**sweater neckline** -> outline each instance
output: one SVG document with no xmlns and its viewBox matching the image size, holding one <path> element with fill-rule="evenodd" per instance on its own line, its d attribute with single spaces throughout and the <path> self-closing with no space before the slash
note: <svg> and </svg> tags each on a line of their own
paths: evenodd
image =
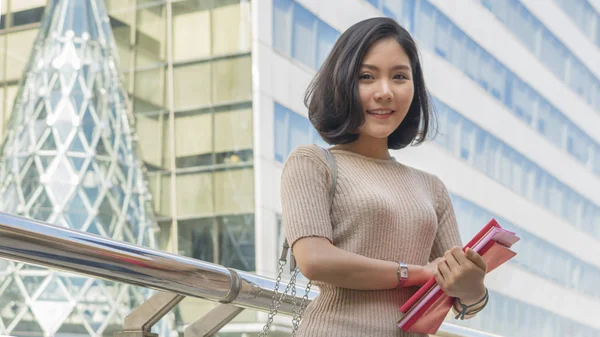
<svg viewBox="0 0 600 337">
<path fill-rule="evenodd" d="M 394 157 L 386 158 L 388 159 L 375 158 L 367 156 L 354 152 L 347 150 L 336 148 L 330 148 L 329 151 L 359 158 L 369 161 L 373 162 L 384 163 L 395 163 L 397 162 L 395 158 Z"/>
</svg>

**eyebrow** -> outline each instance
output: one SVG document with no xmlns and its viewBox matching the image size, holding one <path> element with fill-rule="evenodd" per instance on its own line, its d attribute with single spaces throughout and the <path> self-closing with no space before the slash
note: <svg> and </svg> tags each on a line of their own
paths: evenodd
<svg viewBox="0 0 600 337">
<path fill-rule="evenodd" d="M 397 65 L 393 67 L 392 66 L 392 70 L 410 70 L 412 69 L 408 66 L 403 64 L 401 65 Z M 379 70 L 379 68 L 377 66 L 368 64 L 363 64 L 362 67 L 367 68 L 373 70 Z"/>
</svg>

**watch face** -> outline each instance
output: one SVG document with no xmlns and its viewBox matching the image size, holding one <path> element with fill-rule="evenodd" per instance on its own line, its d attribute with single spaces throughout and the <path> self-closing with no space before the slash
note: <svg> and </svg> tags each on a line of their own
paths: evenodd
<svg viewBox="0 0 600 337">
<path fill-rule="evenodd" d="M 401 277 L 403 278 L 407 278 L 408 276 L 408 269 L 406 268 L 402 268 L 401 271 Z"/>
</svg>

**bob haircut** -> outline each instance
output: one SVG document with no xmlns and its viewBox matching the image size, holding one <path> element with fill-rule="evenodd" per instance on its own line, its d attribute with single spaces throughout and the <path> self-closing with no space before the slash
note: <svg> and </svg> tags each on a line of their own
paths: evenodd
<svg viewBox="0 0 600 337">
<path fill-rule="evenodd" d="M 378 17 L 365 20 L 354 24 L 341 35 L 307 89 L 303 103 L 308 107 L 309 119 L 324 140 L 331 145 L 351 143 L 359 138 L 358 128 L 364 123 L 365 119 L 358 92 L 359 75 L 363 60 L 369 49 L 376 41 L 393 37 L 401 46 L 411 62 L 414 96 L 406 116 L 399 126 L 388 138 L 388 149 L 400 149 L 410 145 L 419 145 L 426 139 L 432 114 L 429 95 L 425 85 L 418 49 L 411 35 L 395 21 L 389 18 Z"/>
</svg>

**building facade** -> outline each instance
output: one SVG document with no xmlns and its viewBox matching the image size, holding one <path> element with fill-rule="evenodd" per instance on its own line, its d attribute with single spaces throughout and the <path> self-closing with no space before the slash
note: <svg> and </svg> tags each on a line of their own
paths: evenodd
<svg viewBox="0 0 600 337">
<path fill-rule="evenodd" d="M 598 0 L 501 0 L 347 0 L 341 1 L 293 0 L 106 0 L 126 89 L 130 97 L 140 149 L 147 171 L 159 228 L 158 245 L 164 250 L 274 277 L 281 239 L 279 179 L 286 157 L 294 147 L 308 142 L 326 146 L 309 123 L 303 102 L 304 90 L 341 32 L 359 20 L 381 15 L 394 18 L 414 35 L 422 51 L 425 75 L 439 118 L 440 136 L 423 146 L 392 152 L 398 161 L 437 174 L 446 184 L 452 196 L 464 240 L 492 217 L 523 238 L 515 247 L 519 254 L 516 259 L 487 278 L 492 297 L 488 308 L 475 319 L 460 324 L 506 336 L 600 336 L 600 322 L 595 318 L 600 307 L 600 293 L 595 285 L 600 281 L 600 124 L 600 4 Z M 0 23 L 0 120 L 7 120 L 47 0 L 5 0 Z M 267 316 L 248 312 L 223 329 L 225 335 L 255 334 Z M 211 304 L 186 298 L 176 316 L 183 325 L 199 317 Z M 285 335 L 289 322 L 278 322 L 279 333 Z M 7 134 L 5 121 L 1 137 Z"/>
<path fill-rule="evenodd" d="M 307 118 L 302 94 L 339 34 L 359 20 L 382 15 L 394 18 L 414 35 L 422 52 L 426 82 L 433 97 L 440 133 L 433 141 L 421 146 L 392 152 L 398 161 L 436 174 L 445 182 L 451 194 L 464 242 L 493 217 L 506 227 L 519 233 L 523 239 L 513 247 L 519 253 L 515 259 L 490 275 L 487 280 L 491 295 L 489 307 L 473 319 L 459 324 L 505 336 L 600 336 L 600 327 L 596 318 L 600 305 L 600 295 L 595 286 L 600 280 L 600 131 L 600 44 L 600 4 L 596 1 L 469 0 L 465 1 L 424 0 L 316 1 L 310 0 L 255 1 L 253 63 L 258 70 L 254 77 L 255 130 L 257 268 L 271 269 L 279 223 L 278 178 L 288 153 L 301 143 L 322 143 Z"/>
</svg>

